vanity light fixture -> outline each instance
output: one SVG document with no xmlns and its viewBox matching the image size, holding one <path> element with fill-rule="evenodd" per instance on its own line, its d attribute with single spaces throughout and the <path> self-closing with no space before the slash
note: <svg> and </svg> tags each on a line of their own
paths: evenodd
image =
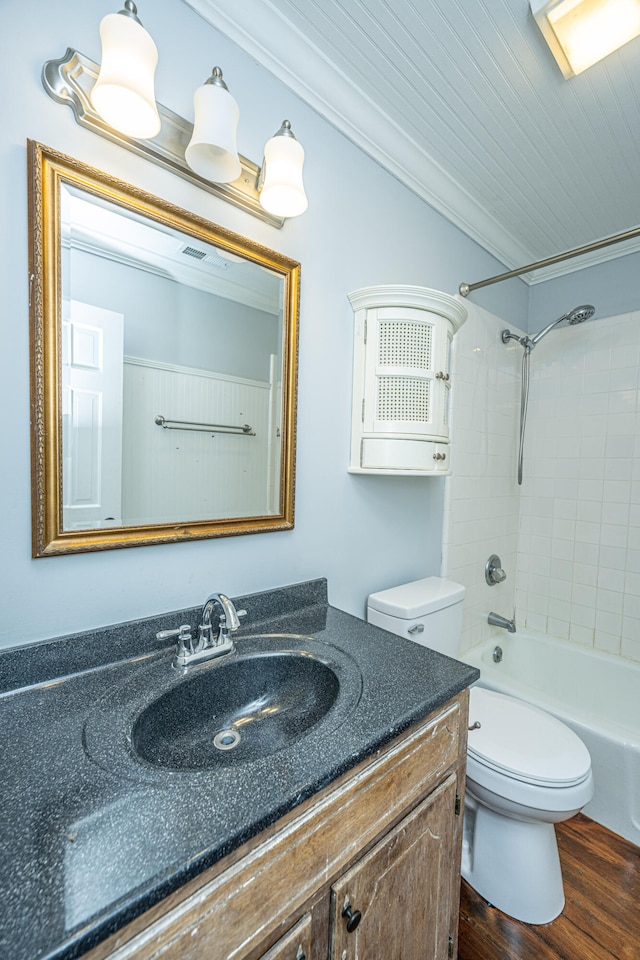
<svg viewBox="0 0 640 960">
<path fill-rule="evenodd" d="M 531 10 L 565 78 L 576 76 L 625 44 L 640 35 L 640 0 L 530 0 Z"/>
<path fill-rule="evenodd" d="M 104 17 L 100 27 L 103 63 L 99 66 L 71 47 L 61 59 L 46 61 L 41 78 L 46 91 L 56 101 L 70 106 L 79 124 L 160 165 L 202 188 L 277 227 L 282 227 L 286 219 L 303 213 L 308 205 L 302 178 L 304 150 L 296 139 L 287 120 L 265 146 L 263 168 L 237 153 L 236 138 L 239 109 L 224 80 L 220 67 L 214 67 L 212 75 L 194 94 L 194 125 L 154 100 L 154 74 L 158 56 L 155 43 L 139 21 L 134 0 L 124 0 L 124 10 Z"/>
<path fill-rule="evenodd" d="M 91 95 L 92 104 L 105 122 L 124 134 L 142 139 L 150 139 L 159 133 L 161 125 L 154 93 L 154 77 L 158 59 L 158 53 L 155 43 L 138 18 L 136 4 L 131 0 L 125 0 L 123 10 L 105 16 L 99 25 L 102 45 L 102 60 L 99 75 Z"/>
</svg>

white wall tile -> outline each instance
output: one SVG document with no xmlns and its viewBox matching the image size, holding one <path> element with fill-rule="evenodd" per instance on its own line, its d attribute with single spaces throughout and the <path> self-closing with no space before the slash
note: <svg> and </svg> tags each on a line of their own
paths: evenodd
<svg viewBox="0 0 640 960">
<path fill-rule="evenodd" d="M 620 655 L 621 649 L 621 639 L 619 635 L 606 633 L 602 631 L 596 630 L 594 636 L 594 644 L 595 648 L 601 651 L 615 655 Z"/>
<path fill-rule="evenodd" d="M 625 570 L 615 570 L 599 565 L 598 570 L 597 585 L 599 589 L 614 591 L 621 593 L 625 590 L 626 574 Z M 640 574 L 638 578 L 640 582 Z"/>
<path fill-rule="evenodd" d="M 627 530 L 626 526 L 607 524 L 603 523 L 600 528 L 600 541 L 601 545 L 623 548 L 627 547 Z"/>
<path fill-rule="evenodd" d="M 569 639 L 570 641 L 587 646 L 593 646 L 593 642 L 594 632 L 592 628 L 587 627 L 577 624 L 573 619 L 570 626 Z"/>
<path fill-rule="evenodd" d="M 622 614 L 611 613 L 601 610 L 597 610 L 595 623 L 596 631 L 602 631 L 612 635 L 621 636 L 622 628 Z"/>
<path fill-rule="evenodd" d="M 603 524 L 615 524 L 626 525 L 635 522 L 630 519 L 630 506 L 628 502 L 617 503 L 608 501 L 602 503 L 602 508 L 601 519 Z M 637 518 L 640 520 L 640 511 Z"/>
<path fill-rule="evenodd" d="M 623 638 L 621 644 L 621 655 L 635 661 L 640 662 L 640 641 L 626 638 Z"/>
<path fill-rule="evenodd" d="M 515 481 L 520 383 L 521 349 L 514 343 L 504 350 L 494 349 L 504 322 L 480 308 L 472 307 L 469 319 L 456 337 L 456 352 L 461 361 L 457 380 L 465 376 L 464 391 L 453 395 L 452 430 L 456 411 L 465 427 L 455 441 L 466 444 L 466 453 L 456 461 L 465 473 L 448 479 L 450 514 L 443 527 L 449 548 L 447 574 L 466 583 L 474 608 L 465 616 L 463 650 L 492 634 L 485 622 L 490 608 L 509 616 L 517 603 L 517 623 L 640 662 L 640 311 L 586 323 L 577 330 L 558 328 L 554 353 L 537 351 L 531 355 L 531 385 L 524 459 L 524 482 L 519 488 Z M 505 544 L 502 560 L 510 578 L 496 593 L 484 583 L 484 562 L 498 540 Z M 475 343 L 482 344 L 482 353 L 472 353 Z"/>
<path fill-rule="evenodd" d="M 597 605 L 599 610 L 619 615 L 623 612 L 623 594 L 619 592 L 605 589 L 598 589 L 597 598 Z M 638 615 L 628 610 L 629 615 L 635 616 Z"/>
<path fill-rule="evenodd" d="M 568 640 L 569 638 L 570 622 L 567 620 L 561 620 L 550 617 L 548 617 L 547 624 L 547 631 L 551 636 L 559 639 Z"/>
</svg>

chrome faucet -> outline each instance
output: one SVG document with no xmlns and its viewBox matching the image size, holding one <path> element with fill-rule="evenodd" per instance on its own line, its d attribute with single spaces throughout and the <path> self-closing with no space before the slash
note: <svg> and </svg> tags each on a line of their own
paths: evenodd
<svg viewBox="0 0 640 960">
<path fill-rule="evenodd" d="M 226 595 L 219 593 L 213 593 L 208 598 L 203 606 L 202 615 L 202 621 L 199 628 L 199 645 L 202 641 L 205 648 L 216 647 L 231 641 L 231 634 L 235 633 L 240 627 L 239 617 L 245 615 L 246 611 L 237 611 L 234 604 Z M 216 603 L 220 605 L 222 612 L 219 618 L 218 635 L 212 636 L 211 616 Z"/>
<path fill-rule="evenodd" d="M 241 627 L 239 618 L 246 615 L 246 610 L 236 610 L 235 605 L 226 595 L 215 592 L 208 597 L 202 609 L 202 621 L 199 627 L 197 641 L 194 645 L 189 625 L 183 625 L 179 629 L 162 631 L 156 635 L 159 640 L 177 637 L 176 653 L 173 662 L 175 667 L 186 667 L 233 652 L 235 647 L 232 635 Z M 221 609 L 217 633 L 213 634 L 211 619 L 214 607 L 217 603 Z"/>
<path fill-rule="evenodd" d="M 487 619 L 489 624 L 500 627 L 506 630 L 510 633 L 515 633 L 516 629 L 515 614 L 513 619 L 510 620 L 494 612 L 490 612 Z"/>
</svg>

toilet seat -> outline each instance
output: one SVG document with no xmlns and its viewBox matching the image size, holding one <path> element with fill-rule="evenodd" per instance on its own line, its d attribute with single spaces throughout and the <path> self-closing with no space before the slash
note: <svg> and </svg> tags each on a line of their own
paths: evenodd
<svg viewBox="0 0 640 960">
<path fill-rule="evenodd" d="M 581 783 L 591 775 L 591 764 L 589 752 L 578 736 L 558 719 L 531 705 L 506 695 L 475 686 L 470 691 L 468 754 L 477 764 L 509 778 L 540 787 L 555 788 L 571 787 Z M 473 730 L 475 722 L 481 725 Z"/>
</svg>

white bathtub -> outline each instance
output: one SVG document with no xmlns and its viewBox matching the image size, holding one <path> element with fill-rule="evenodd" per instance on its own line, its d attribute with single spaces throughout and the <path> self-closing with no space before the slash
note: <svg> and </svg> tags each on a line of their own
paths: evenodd
<svg viewBox="0 0 640 960">
<path fill-rule="evenodd" d="M 557 716 L 579 735 L 590 751 L 595 782 L 595 797 L 583 811 L 590 817 L 640 847 L 640 664 L 526 631 L 517 631 L 473 648 L 462 659 L 482 670 L 480 685 L 529 701 Z M 498 664 L 493 661 L 493 652 L 496 642 L 503 650 L 503 659 Z"/>
</svg>

